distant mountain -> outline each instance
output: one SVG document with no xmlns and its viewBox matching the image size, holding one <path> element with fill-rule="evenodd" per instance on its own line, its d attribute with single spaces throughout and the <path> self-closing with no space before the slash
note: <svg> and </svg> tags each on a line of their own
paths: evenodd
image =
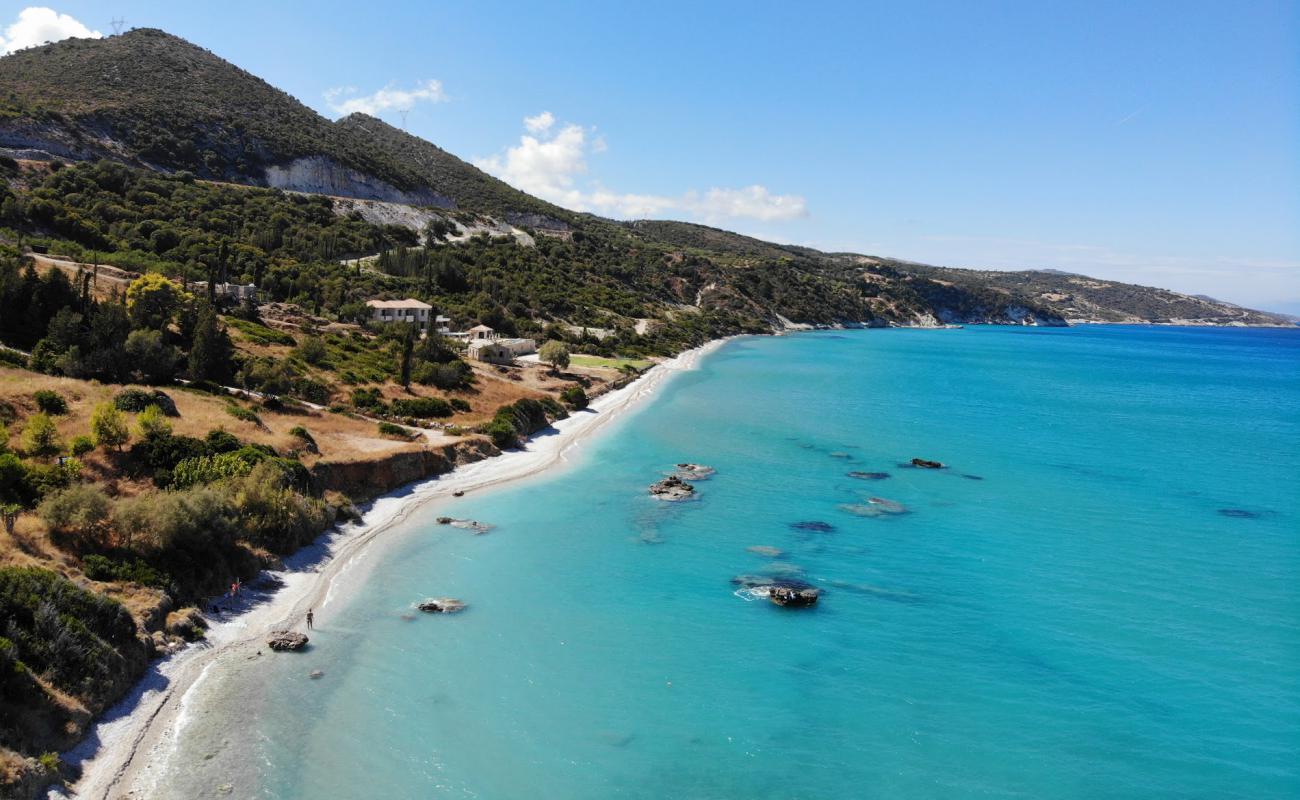
<svg viewBox="0 0 1300 800">
<path fill-rule="evenodd" d="M 1061 324 L 1068 319 L 1095 321 L 1183 321 L 1204 324 L 1286 324 L 1285 318 L 1167 291 L 1092 279 L 1051 270 L 1018 273 L 946 269 L 890 259 L 776 244 L 702 225 L 667 221 L 616 222 L 567 210 L 516 189 L 434 145 L 366 115 L 355 114 L 338 121 L 328 120 L 287 94 L 204 49 L 160 30 L 142 29 L 103 39 L 74 39 L 17 52 L 0 59 L 0 152 L 19 159 L 111 160 L 162 172 L 188 172 L 202 179 L 256 185 L 380 204 L 335 203 L 336 214 L 360 214 L 372 222 L 422 228 L 446 215 L 466 224 L 479 214 L 487 227 L 523 229 L 554 236 L 583 237 L 602 254 L 584 274 L 593 282 L 613 280 L 649 301 L 721 309 L 767 326 L 800 323 L 923 324 L 966 322 Z M 610 308 L 568 309 L 560 302 L 540 314 L 609 313 Z M 384 208 L 382 204 L 422 207 L 420 213 Z M 660 254 L 647 266 L 648 253 Z"/>
</svg>

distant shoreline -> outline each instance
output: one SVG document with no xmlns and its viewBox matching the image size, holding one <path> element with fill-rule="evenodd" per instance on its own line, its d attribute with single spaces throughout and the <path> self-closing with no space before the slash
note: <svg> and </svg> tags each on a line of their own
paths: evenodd
<svg viewBox="0 0 1300 800">
<path fill-rule="evenodd" d="M 64 754 L 67 762 L 81 766 L 83 775 L 71 788 L 72 797 L 105 799 L 126 795 L 129 790 L 148 797 L 148 772 L 169 757 L 185 722 L 186 696 L 200 685 L 208 669 L 222 656 L 245 648 L 265 649 L 264 638 L 271 629 L 300 628 L 307 608 L 314 608 L 318 624 L 327 621 L 342 600 L 365 584 L 380 542 L 391 543 L 395 537 L 382 537 L 429 504 L 452 496 L 454 492 L 476 492 L 533 476 L 570 461 L 571 452 L 650 399 L 663 383 L 678 373 L 694 369 L 703 358 L 734 337 L 726 337 L 686 351 L 650 369 L 629 385 L 595 398 L 590 407 L 554 424 L 555 433 L 529 441 L 524 449 L 465 465 L 447 474 L 413 484 L 373 501 L 359 524 L 332 529 L 287 561 L 288 569 L 272 574 L 284 583 L 259 604 L 213 620 L 205 645 L 193 646 L 172 657 L 157 661 L 129 693 L 93 725 L 81 743 Z"/>
</svg>

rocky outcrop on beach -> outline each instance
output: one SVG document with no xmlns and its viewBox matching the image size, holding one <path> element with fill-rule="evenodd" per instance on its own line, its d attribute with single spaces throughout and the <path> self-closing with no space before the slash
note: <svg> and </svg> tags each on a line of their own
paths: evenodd
<svg viewBox="0 0 1300 800">
<path fill-rule="evenodd" d="M 668 501 L 679 501 L 692 498 L 695 493 L 695 489 L 691 484 L 675 475 L 672 475 L 651 485 L 649 489 L 651 495 L 658 499 Z"/>
<path fill-rule="evenodd" d="M 463 610 L 467 606 L 464 602 L 454 598 L 445 597 L 441 598 L 433 598 L 427 599 L 417 604 L 417 608 L 421 611 L 429 613 L 441 613 L 445 614 L 458 612 Z"/>
<path fill-rule="evenodd" d="M 307 636 L 301 632 L 283 630 L 271 632 L 266 640 L 269 647 L 274 651 L 297 651 L 303 649 L 308 644 L 309 640 Z"/>
</svg>

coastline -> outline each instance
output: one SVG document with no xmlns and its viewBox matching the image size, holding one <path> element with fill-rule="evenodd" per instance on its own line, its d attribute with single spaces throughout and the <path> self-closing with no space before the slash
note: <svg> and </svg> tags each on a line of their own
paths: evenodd
<svg viewBox="0 0 1300 800">
<path fill-rule="evenodd" d="M 211 620 L 206 642 L 154 663 L 129 694 L 107 711 L 78 745 L 63 755 L 66 761 L 81 770 L 80 778 L 67 791 L 53 790 L 53 797 L 104 798 L 123 796 L 147 786 L 150 769 L 168 758 L 186 721 L 187 700 L 219 657 L 243 649 L 264 647 L 262 640 L 270 630 L 299 626 L 307 608 L 315 608 L 318 620 L 327 620 L 340 601 L 363 585 L 384 546 L 397 537 L 383 537 L 430 504 L 459 492 L 470 493 L 532 477 L 570 462 L 574 450 L 645 402 L 672 376 L 695 368 L 699 361 L 734 337 L 726 337 L 686 351 L 654 367 L 628 385 L 594 399 L 590 407 L 554 424 L 552 433 L 530 439 L 524 448 L 470 464 L 443 475 L 413 484 L 372 501 L 360 522 L 333 528 L 286 560 L 284 571 L 262 573 L 277 585 L 233 615 Z"/>
</svg>

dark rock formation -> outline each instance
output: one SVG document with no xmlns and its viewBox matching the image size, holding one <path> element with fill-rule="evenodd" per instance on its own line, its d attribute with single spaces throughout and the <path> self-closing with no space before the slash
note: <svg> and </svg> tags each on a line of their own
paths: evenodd
<svg viewBox="0 0 1300 800">
<path fill-rule="evenodd" d="M 796 608 L 813 606 L 817 603 L 820 592 L 815 588 L 796 589 L 785 586 L 772 586 L 768 593 L 769 600 L 778 606 Z"/>
<path fill-rule="evenodd" d="M 295 651 L 303 649 L 308 643 L 309 639 L 305 634 L 294 631 L 274 631 L 268 636 L 267 643 L 270 648 L 275 651 Z"/>
<path fill-rule="evenodd" d="M 827 522 L 815 520 L 790 523 L 790 527 L 796 530 L 812 532 L 825 533 L 834 532 L 836 529 L 834 525 Z"/>
<path fill-rule="evenodd" d="M 669 501 L 678 501 L 688 499 L 694 496 L 695 488 L 677 476 L 673 475 L 651 485 L 649 490 L 652 495 L 658 499 Z"/>
<path fill-rule="evenodd" d="M 448 597 L 427 599 L 419 603 L 416 607 L 421 611 L 432 613 L 455 613 L 460 611 L 467 607 L 465 603 L 457 599 Z"/>
<path fill-rule="evenodd" d="M 946 468 L 944 464 L 940 462 L 918 458 L 913 458 L 910 463 L 910 465 L 917 468 L 930 469 L 939 469 Z"/>
</svg>

